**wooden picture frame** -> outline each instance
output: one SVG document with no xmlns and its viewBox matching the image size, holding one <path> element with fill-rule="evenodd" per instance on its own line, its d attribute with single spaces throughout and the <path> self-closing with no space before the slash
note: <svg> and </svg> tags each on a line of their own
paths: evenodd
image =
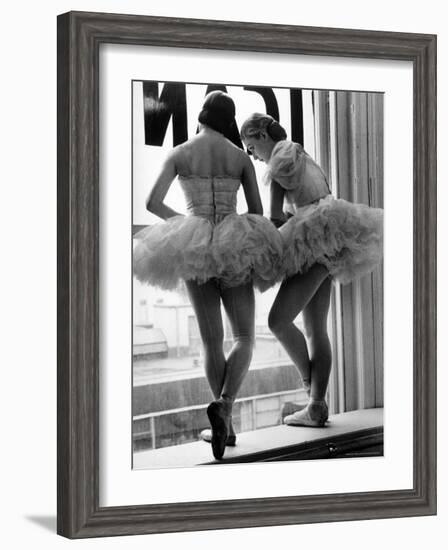
<svg viewBox="0 0 448 550">
<path fill-rule="evenodd" d="M 58 16 L 58 522 L 57 533 L 70 538 L 172 532 L 425 515 L 436 514 L 436 36 L 429 35 L 232 22 L 76 12 Z M 216 49 L 221 50 L 314 55 L 409 61 L 413 62 L 414 184 L 413 345 L 414 416 L 413 421 L 413 489 L 370 492 L 125 506 L 99 507 L 99 274 L 99 46 L 104 43 Z"/>
</svg>

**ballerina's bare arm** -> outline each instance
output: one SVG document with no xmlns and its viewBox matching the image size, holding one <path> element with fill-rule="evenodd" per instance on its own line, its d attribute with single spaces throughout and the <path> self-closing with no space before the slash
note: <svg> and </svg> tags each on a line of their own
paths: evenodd
<svg viewBox="0 0 448 550">
<path fill-rule="evenodd" d="M 248 156 L 245 155 L 242 177 L 242 184 L 248 208 L 248 212 L 263 215 L 263 208 L 258 188 L 255 170 L 251 161 Z"/>
<path fill-rule="evenodd" d="M 165 204 L 164 200 L 169 189 L 173 181 L 178 174 L 175 159 L 175 155 L 172 151 L 166 159 L 163 164 L 152 189 L 146 201 L 146 209 L 164 220 L 180 214 Z"/>
<path fill-rule="evenodd" d="M 285 192 L 284 187 L 281 187 L 279 183 L 272 179 L 270 186 L 270 218 L 276 227 L 280 227 L 287 220 L 283 211 L 284 196 Z"/>
</svg>

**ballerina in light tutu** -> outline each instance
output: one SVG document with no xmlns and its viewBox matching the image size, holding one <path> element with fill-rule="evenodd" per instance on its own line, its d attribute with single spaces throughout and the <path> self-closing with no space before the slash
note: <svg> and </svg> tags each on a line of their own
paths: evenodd
<svg viewBox="0 0 448 550">
<path fill-rule="evenodd" d="M 268 219 L 264 218 L 254 168 L 248 156 L 225 136 L 238 135 L 235 119 L 235 107 L 231 97 L 219 90 L 207 95 L 199 116 L 200 130 L 197 135 L 172 150 L 165 161 L 147 200 L 147 209 L 165 220 L 144 229 L 136 236 L 138 242 L 134 250 L 134 274 L 140 281 L 166 289 L 174 289 L 184 282 L 195 311 L 204 348 L 206 375 L 215 400 L 208 407 L 207 412 L 211 426 L 211 443 L 215 458 L 222 459 L 226 445 L 234 445 L 236 438 L 231 420 L 232 406 L 250 364 L 254 342 L 254 284 L 264 288 L 270 285 L 277 275 L 282 255 L 282 237 Z M 163 202 L 171 184 L 177 176 L 185 196 L 188 212 L 187 216 L 180 215 Z M 226 359 L 223 349 L 223 323 L 221 313 L 221 301 L 229 319 L 235 344 Z M 249 213 L 236 214 L 236 198 L 239 186 L 243 187 Z"/>
<path fill-rule="evenodd" d="M 284 418 L 285 424 L 321 427 L 328 420 L 328 409 L 325 399 L 331 367 L 332 357 L 327 325 L 332 279 L 347 283 L 373 270 L 382 261 L 383 247 L 383 210 L 334 198 L 331 194 L 325 175 L 319 166 L 304 150 L 300 144 L 286 140 L 286 132 L 280 124 L 268 115 L 255 113 L 242 124 L 241 137 L 249 152 L 257 159 L 266 163 L 271 195 L 271 220 L 279 228 L 284 244 L 284 253 L 281 270 L 284 278 L 269 315 L 269 326 L 297 367 L 310 401 L 302 411 L 292 403 L 288 404 L 289 412 Z M 307 339 L 293 322 L 299 313 L 303 313 L 303 320 Z M 289 218 L 282 212 L 285 199 L 290 213 Z"/>
</svg>

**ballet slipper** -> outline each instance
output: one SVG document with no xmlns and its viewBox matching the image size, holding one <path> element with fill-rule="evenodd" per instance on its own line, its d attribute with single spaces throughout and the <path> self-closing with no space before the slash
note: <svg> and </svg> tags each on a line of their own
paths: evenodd
<svg viewBox="0 0 448 550">
<path fill-rule="evenodd" d="M 300 404 L 296 402 L 285 402 L 282 407 L 281 414 L 281 418 L 283 423 L 286 416 L 290 416 L 305 409 L 307 405 Z M 328 408 L 326 404 L 325 405 L 324 422 L 328 421 Z"/>
<path fill-rule="evenodd" d="M 211 402 L 207 409 L 207 414 L 211 425 L 212 431 L 211 444 L 214 457 L 218 460 L 222 459 L 225 449 L 228 433 L 228 425 L 230 421 L 230 416 L 226 410 L 225 404 L 221 401 L 217 401 Z"/>
<path fill-rule="evenodd" d="M 200 432 L 200 438 L 204 441 L 208 443 L 211 443 L 212 437 L 212 430 L 210 429 L 205 429 Z M 229 433 L 227 437 L 225 445 L 233 447 L 236 446 L 236 436 L 235 434 L 231 434 Z"/>
<path fill-rule="evenodd" d="M 324 427 L 328 417 L 328 408 L 325 402 L 321 404 L 309 404 L 303 409 L 285 417 L 283 421 L 285 424 L 293 426 L 318 427 Z"/>
<path fill-rule="evenodd" d="M 282 405 L 281 413 L 281 417 L 282 423 L 287 415 L 288 416 L 289 416 L 304 409 L 307 405 L 296 403 L 298 402 L 286 402 Z"/>
</svg>

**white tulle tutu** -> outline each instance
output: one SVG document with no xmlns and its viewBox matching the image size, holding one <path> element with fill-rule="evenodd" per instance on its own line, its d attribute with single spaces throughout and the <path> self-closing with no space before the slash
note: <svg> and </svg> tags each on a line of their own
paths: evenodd
<svg viewBox="0 0 448 550">
<path fill-rule="evenodd" d="M 133 263 L 134 273 L 139 281 L 168 290 L 176 289 L 184 281 L 194 280 L 199 283 L 203 283 L 212 278 L 217 278 L 224 286 L 233 287 L 252 281 L 259 289 L 264 290 L 276 282 L 280 274 L 280 267 L 283 254 L 283 243 L 280 234 L 270 221 L 260 215 L 232 213 L 226 216 L 218 223 L 214 223 L 207 218 L 193 215 L 173 217 L 165 221 L 147 227 L 137 234 Z"/>
<path fill-rule="evenodd" d="M 298 208 L 295 213 L 280 229 L 284 244 L 284 255 L 281 269 L 284 277 L 289 277 L 298 273 L 304 273 L 315 263 L 323 264 L 328 270 L 332 277 L 342 283 L 347 283 L 371 271 L 381 262 L 383 254 L 383 210 L 360 204 L 351 203 L 329 195 L 315 203 Z"/>
</svg>

